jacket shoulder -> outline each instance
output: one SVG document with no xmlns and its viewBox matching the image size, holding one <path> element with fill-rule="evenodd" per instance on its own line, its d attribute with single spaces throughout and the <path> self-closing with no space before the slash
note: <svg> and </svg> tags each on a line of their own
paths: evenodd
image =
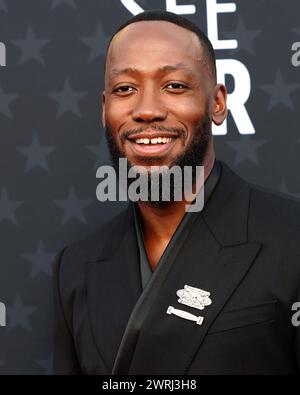
<svg viewBox="0 0 300 395">
<path fill-rule="evenodd" d="M 296 228 L 300 229 L 300 200 L 284 193 L 278 192 L 262 186 L 252 183 L 235 173 L 236 172 L 224 162 L 220 161 L 226 173 L 226 180 L 230 179 L 230 182 L 234 185 L 233 190 L 245 188 L 244 189 L 249 190 L 249 217 L 266 220 L 270 225 L 271 223 L 278 224 L 276 223 L 295 225 Z"/>
<path fill-rule="evenodd" d="M 278 192 L 271 191 L 267 189 L 256 185 L 250 184 L 250 199 L 249 206 L 248 229 L 250 238 L 264 240 L 268 243 L 272 243 L 272 245 L 277 245 L 278 249 L 281 249 L 297 252 L 298 255 L 300 251 L 300 202 L 296 199 L 288 195 Z"/>
<path fill-rule="evenodd" d="M 283 193 L 274 191 L 262 186 L 250 182 L 237 174 L 226 164 L 222 162 L 226 184 L 230 184 L 231 190 L 235 192 L 229 196 L 239 196 L 237 191 L 245 190 L 244 196 L 248 196 L 242 204 L 246 205 L 248 228 L 248 236 L 254 240 L 276 239 L 285 242 L 292 239 L 298 239 L 300 242 L 300 201 L 295 198 Z M 236 200 L 235 204 L 239 204 Z"/>
<path fill-rule="evenodd" d="M 286 223 L 293 224 L 300 229 L 300 201 L 294 198 L 289 195 L 283 193 L 272 191 L 266 188 L 251 184 L 249 184 L 251 193 L 250 206 L 250 211 L 252 209 L 252 215 L 254 212 L 258 213 L 263 217 L 269 216 L 271 221 L 272 218 L 275 224 L 279 222 L 283 224 Z"/>
<path fill-rule="evenodd" d="M 54 272 L 59 273 L 61 279 L 66 278 L 75 280 L 75 278 L 81 277 L 86 262 L 97 260 L 102 255 L 102 251 L 104 250 L 107 243 L 115 243 L 118 233 L 120 233 L 123 228 L 122 224 L 126 223 L 129 213 L 128 208 L 115 215 L 114 217 L 104 224 L 94 232 L 83 239 L 72 243 L 65 247 L 56 257 L 56 263 L 54 266 Z"/>
</svg>

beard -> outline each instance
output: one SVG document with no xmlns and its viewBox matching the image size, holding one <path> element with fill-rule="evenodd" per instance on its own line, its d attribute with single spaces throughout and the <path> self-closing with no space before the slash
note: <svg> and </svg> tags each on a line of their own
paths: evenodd
<svg viewBox="0 0 300 395">
<path fill-rule="evenodd" d="M 183 197 L 184 177 L 184 167 L 189 166 L 192 171 L 192 183 L 194 184 L 196 180 L 196 166 L 203 166 L 204 161 L 212 134 L 211 123 L 211 118 L 209 114 L 208 108 L 206 108 L 204 119 L 201 124 L 194 128 L 191 142 L 184 152 L 173 159 L 171 163 L 167 166 L 170 173 L 170 199 L 167 201 L 163 199 L 163 182 L 164 178 L 162 174 L 154 176 L 152 172 L 148 171 L 148 199 L 144 202 L 152 207 L 161 208 L 168 206 L 170 203 L 175 201 L 175 192 L 176 187 L 171 169 L 175 166 L 179 166 L 183 178 L 181 188 Z M 126 158 L 125 152 L 120 149 L 114 136 L 114 132 L 110 125 L 106 120 L 105 134 L 113 167 L 118 175 L 119 169 L 119 158 Z M 179 137 L 184 137 L 186 134 L 185 130 L 176 128 L 164 128 L 155 125 L 151 126 L 151 130 L 169 131 L 178 133 Z M 129 135 L 146 129 L 144 126 L 143 128 L 124 132 L 120 138 L 123 143 Z M 149 165 L 155 165 L 160 158 L 150 157 L 146 157 L 142 159 Z M 152 187 L 158 189 L 158 200 L 151 200 L 151 196 L 150 192 Z M 127 159 L 127 174 L 134 165 Z M 127 184 L 130 185 L 134 180 L 127 176 Z"/>
</svg>

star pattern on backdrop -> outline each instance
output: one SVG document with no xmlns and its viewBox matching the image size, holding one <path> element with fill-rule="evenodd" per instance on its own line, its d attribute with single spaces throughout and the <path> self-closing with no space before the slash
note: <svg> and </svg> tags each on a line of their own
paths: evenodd
<svg viewBox="0 0 300 395">
<path fill-rule="evenodd" d="M 51 9 L 52 10 L 53 10 L 62 5 L 66 5 L 74 9 L 78 8 L 77 7 L 76 4 L 74 0 L 52 0 Z"/>
<path fill-rule="evenodd" d="M 57 199 L 54 201 L 56 205 L 63 209 L 64 213 L 61 223 L 63 225 L 72 219 L 75 219 L 82 223 L 86 224 L 86 220 L 83 211 L 83 209 L 87 207 L 92 201 L 91 199 L 80 199 L 77 195 L 73 186 L 69 190 L 68 196 L 64 199 Z"/>
<path fill-rule="evenodd" d="M 238 37 L 238 48 L 230 52 L 235 53 L 233 52 L 238 51 L 243 50 L 249 53 L 253 56 L 255 55 L 254 45 L 254 41 L 262 32 L 262 30 L 256 29 L 251 30 L 247 28 L 245 24 L 243 19 L 240 17 L 237 24 L 235 31 L 228 31 L 224 32 L 224 36 L 228 38 L 228 39 L 232 39 L 234 37 Z"/>
<path fill-rule="evenodd" d="M 278 105 L 283 105 L 291 110 L 295 109 L 294 108 L 293 99 L 291 98 L 291 94 L 296 91 L 300 87 L 300 83 L 289 83 L 285 82 L 282 76 L 282 73 L 278 70 L 276 74 L 274 82 L 271 84 L 266 84 L 261 86 L 261 89 L 269 95 L 269 101 L 268 110 L 272 109 Z"/>
<path fill-rule="evenodd" d="M 79 101 L 85 96 L 86 96 L 86 92 L 81 92 L 73 90 L 68 79 L 65 82 L 63 87 L 61 91 L 50 93 L 49 96 L 58 103 L 58 108 L 56 116 L 58 118 L 60 117 L 68 111 L 79 117 L 82 117 L 79 105 Z"/>
<path fill-rule="evenodd" d="M 110 163 L 104 131 L 101 127 L 100 112 L 101 93 L 103 89 L 103 61 L 111 34 L 131 13 L 117 0 L 117 7 L 111 6 L 112 1 L 96 0 L 87 1 L 73 0 L 0 0 L 0 41 L 6 45 L 6 67 L 0 67 L 0 159 L 0 226 L 1 232 L 0 301 L 7 305 L 7 327 L 0 327 L 0 373 L 18 374 L 21 369 L 26 374 L 51 374 L 53 361 L 51 284 L 54 254 L 73 241 L 85 237 L 115 214 L 115 205 L 106 205 L 96 201 L 95 193 L 97 181 L 95 168 Z M 298 73 L 300 68 L 291 67 L 292 43 L 300 41 L 299 18 L 292 6 L 285 6 L 282 19 L 282 0 L 264 0 L 257 0 L 257 5 L 244 1 L 238 2 L 236 12 L 218 17 L 219 39 L 236 39 L 239 45 L 237 49 L 216 51 L 217 59 L 238 59 L 249 71 L 251 82 L 250 96 L 245 106 L 257 133 L 253 135 L 240 135 L 237 128 L 230 126 L 235 120 L 230 116 L 227 135 L 214 137 L 218 146 L 217 155 L 247 180 L 255 172 L 259 185 L 268 181 L 266 174 L 270 174 L 270 185 L 300 200 L 300 184 L 295 176 L 299 164 L 297 126 L 300 91 Z M 197 3 L 197 15 L 187 17 L 199 22 L 205 18 L 205 1 L 187 0 L 181 3 Z M 281 169 L 273 175 L 271 160 L 285 148 Z M 143 9 L 151 9 L 152 0 L 136 0 Z M 20 359 L 21 344 L 25 344 L 26 356 Z M 267 48 L 271 41 L 286 44 Z M 164 9 L 166 1 L 157 1 Z"/>
<path fill-rule="evenodd" d="M 102 139 L 99 143 L 99 144 L 94 145 L 90 145 L 86 146 L 86 149 L 91 152 L 94 156 L 95 159 L 94 164 L 94 168 L 98 168 L 100 166 L 104 164 L 109 164 L 110 162 L 109 155 L 104 142 Z"/>
<path fill-rule="evenodd" d="M 47 156 L 55 150 L 55 147 L 51 146 L 42 146 L 40 142 L 37 134 L 35 132 L 32 142 L 30 146 L 26 147 L 16 147 L 17 151 L 19 151 L 26 159 L 26 163 L 24 172 L 28 172 L 30 170 L 35 167 L 39 167 L 49 172 L 49 168 L 47 160 Z"/>
<path fill-rule="evenodd" d="M 36 307 L 29 305 L 23 303 L 20 295 L 17 293 L 14 299 L 13 304 L 7 307 L 7 317 L 8 315 L 7 323 L 7 327 L 8 331 L 20 327 L 29 331 L 31 331 L 31 327 L 30 318 L 33 313 L 38 309 Z"/>
<path fill-rule="evenodd" d="M 242 136 L 239 140 L 235 141 L 227 141 L 227 145 L 231 147 L 235 152 L 235 159 L 234 163 L 237 167 L 241 163 L 245 161 L 249 161 L 256 165 L 259 165 L 258 153 L 257 152 L 265 143 L 266 145 L 267 140 L 262 140 L 251 138 L 248 136 Z"/>
<path fill-rule="evenodd" d="M 1 191 L 0 196 L 0 223 L 5 220 L 10 221 L 13 225 L 18 225 L 18 221 L 15 212 L 23 203 L 23 201 L 18 201 L 10 200 L 8 196 L 7 190 L 4 187 Z"/>
<path fill-rule="evenodd" d="M 29 60 L 33 59 L 40 63 L 44 65 L 45 63 L 42 53 L 42 49 L 51 41 L 48 39 L 41 39 L 37 38 L 31 26 L 28 26 L 26 34 L 24 39 L 16 39 L 12 40 L 12 43 L 19 48 L 21 52 L 20 61 L 20 65 L 22 65 Z"/>
<path fill-rule="evenodd" d="M 105 56 L 106 47 L 107 47 L 109 41 L 109 37 L 104 34 L 103 29 L 101 24 L 98 24 L 96 31 L 94 35 L 89 37 L 82 37 L 80 40 L 89 47 L 90 51 L 88 62 L 90 63 L 96 59 L 101 56 Z"/>
<path fill-rule="evenodd" d="M 20 255 L 32 264 L 30 278 L 34 277 L 38 274 L 42 273 L 47 275 L 51 277 L 52 273 L 53 262 L 56 254 L 47 252 L 42 240 L 38 240 L 35 251 L 32 253 L 24 253 Z"/>
<path fill-rule="evenodd" d="M 0 83 L 0 114 L 1 114 L 11 119 L 13 119 L 12 113 L 10 107 L 11 104 L 18 98 L 18 94 L 13 94 L 5 93 Z"/>
</svg>

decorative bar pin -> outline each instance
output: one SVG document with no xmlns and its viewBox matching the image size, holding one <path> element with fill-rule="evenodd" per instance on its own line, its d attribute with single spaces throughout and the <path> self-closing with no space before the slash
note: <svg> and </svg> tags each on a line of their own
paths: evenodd
<svg viewBox="0 0 300 395">
<path fill-rule="evenodd" d="M 177 316 L 191 321 L 195 321 L 197 325 L 202 325 L 204 318 L 205 317 L 200 316 L 196 316 L 192 314 L 182 310 L 176 309 L 172 306 L 169 306 L 167 310 L 167 314 L 173 314 Z"/>
</svg>

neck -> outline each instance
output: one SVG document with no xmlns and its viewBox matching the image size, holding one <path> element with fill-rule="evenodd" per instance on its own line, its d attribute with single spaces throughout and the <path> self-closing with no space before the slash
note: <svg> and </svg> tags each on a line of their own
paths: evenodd
<svg viewBox="0 0 300 395">
<path fill-rule="evenodd" d="M 167 243 L 171 238 L 185 214 L 186 206 L 189 202 L 182 200 L 183 201 L 170 202 L 170 204 L 164 207 L 153 207 L 144 202 L 138 202 L 138 204 L 142 217 L 144 237 L 146 238 L 150 237 L 158 242 L 163 242 Z M 204 183 L 209 175 L 213 167 L 215 156 L 213 152 L 203 161 L 204 171 Z M 197 191 L 201 186 L 203 185 L 197 185 Z"/>
</svg>

